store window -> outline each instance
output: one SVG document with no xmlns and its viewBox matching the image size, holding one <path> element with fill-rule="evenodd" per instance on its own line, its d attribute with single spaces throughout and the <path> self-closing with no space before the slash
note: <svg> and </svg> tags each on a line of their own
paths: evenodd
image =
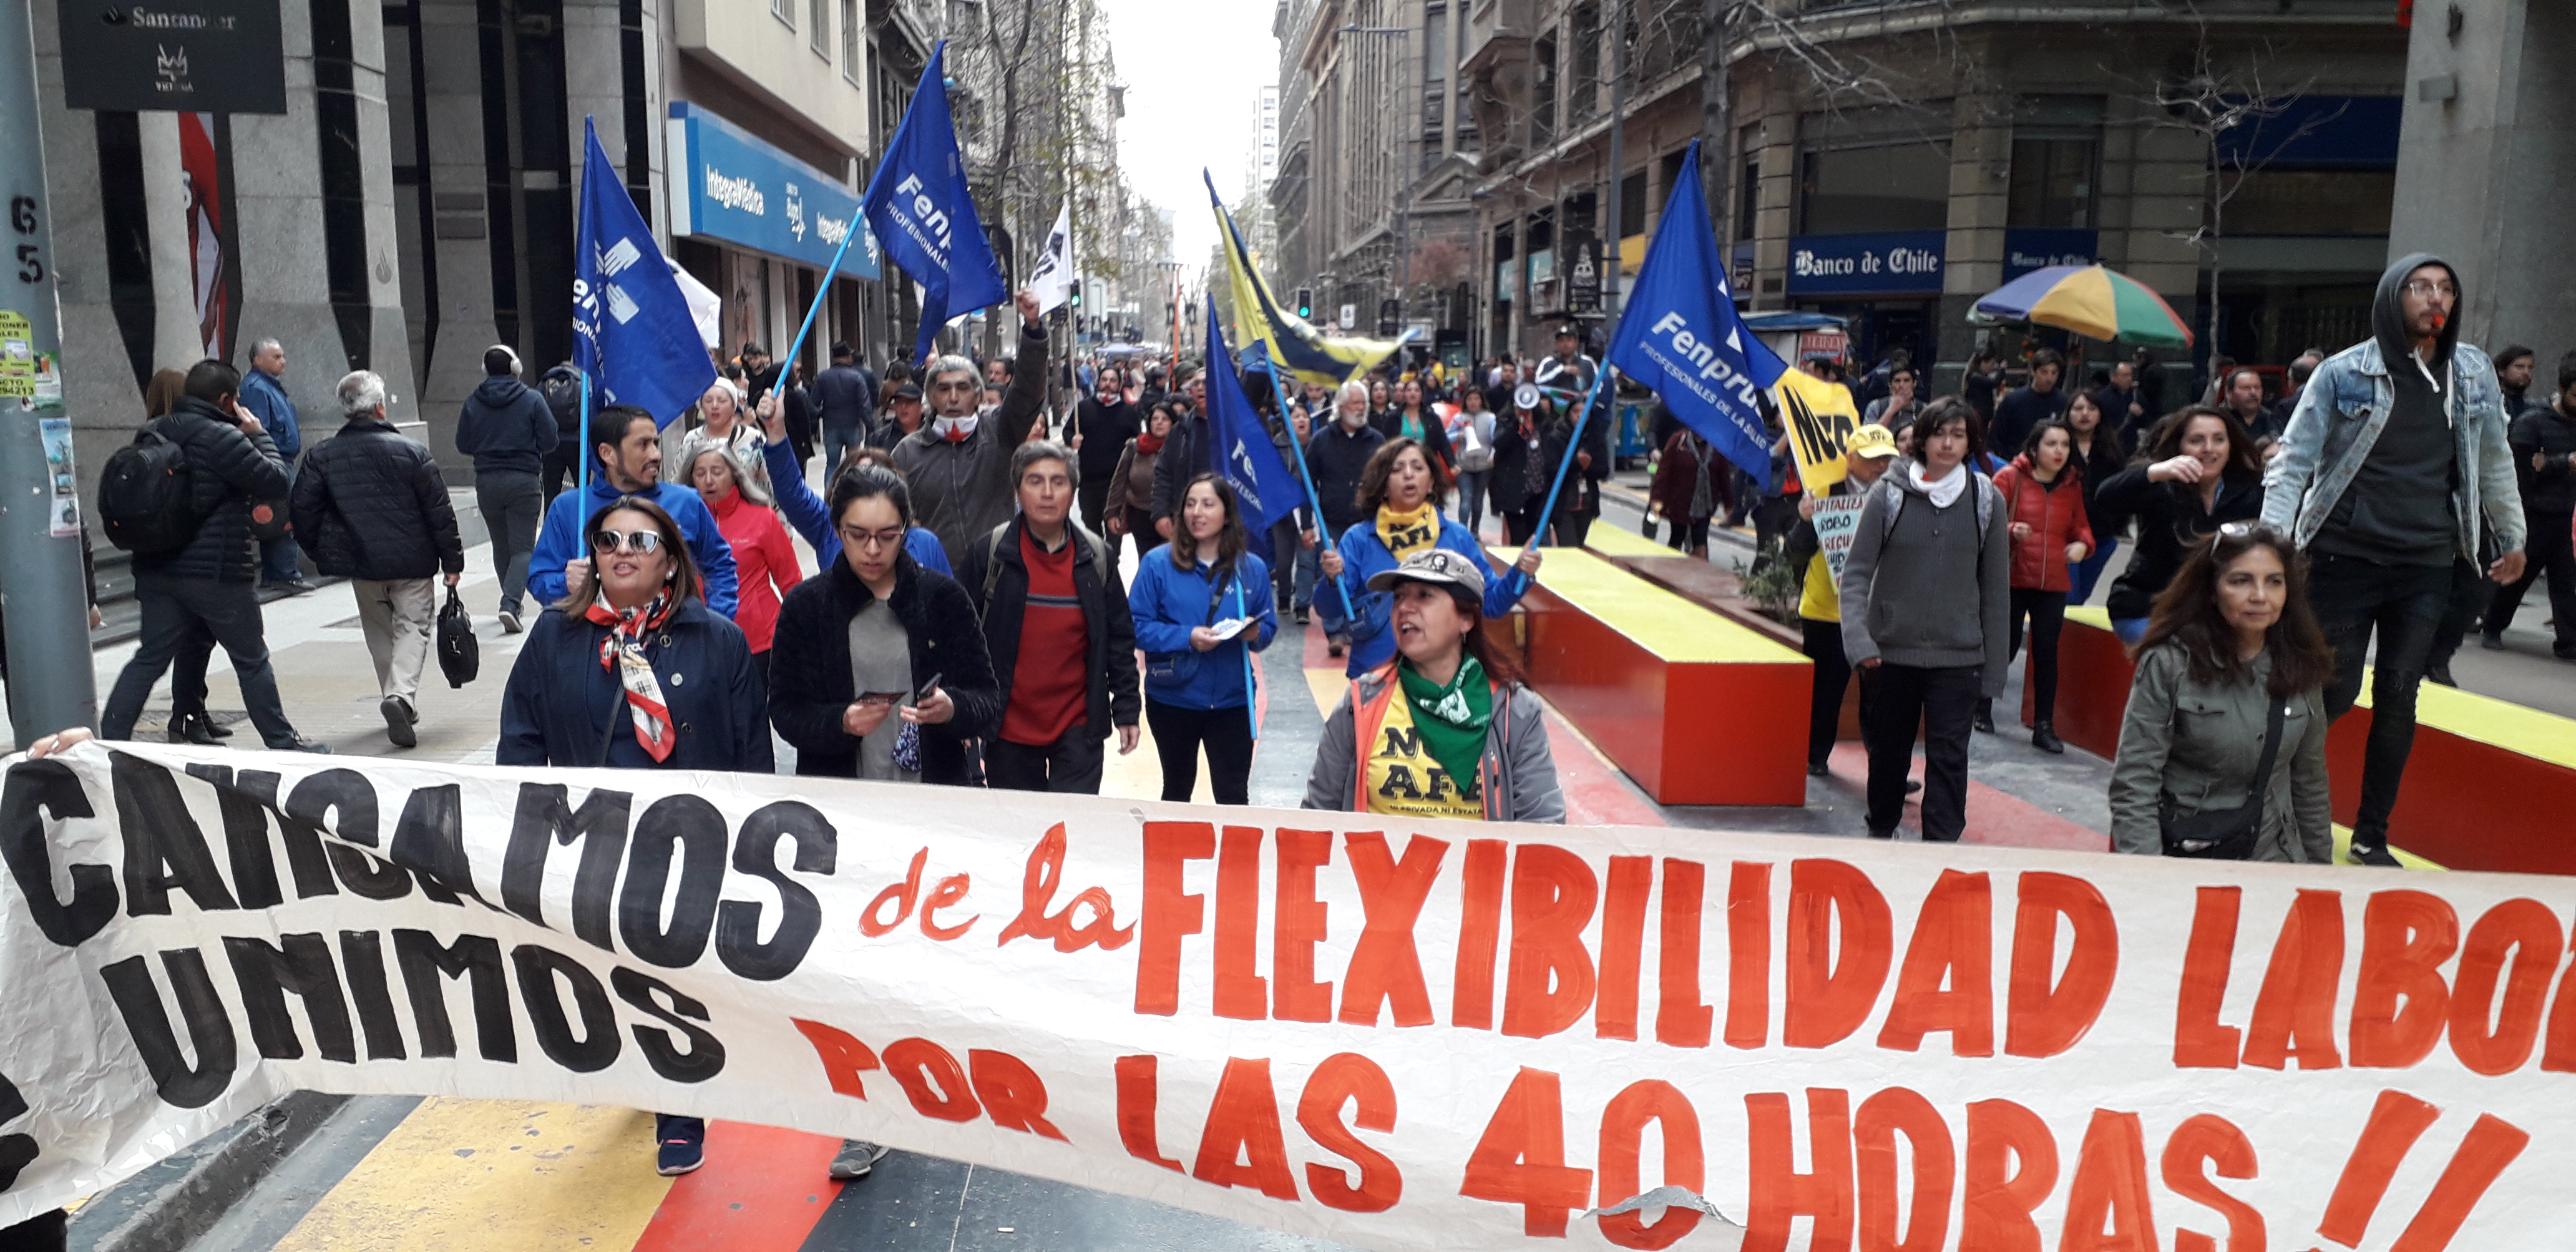
<svg viewBox="0 0 2576 1252">
<path fill-rule="evenodd" d="M 2245 173 L 2223 208 L 2220 222 L 2226 235 L 2380 236 L 2388 235 L 2392 215 L 2395 169 L 2312 170 L 2263 170 Z"/>
<path fill-rule="evenodd" d="M 853 85 L 859 84 L 862 62 L 860 51 L 861 25 L 858 10 L 859 0 L 840 0 L 840 63 L 842 76 Z"/>
<path fill-rule="evenodd" d="M 793 29 L 796 23 L 795 0 L 770 0 L 770 10 L 775 18 Z"/>
<path fill-rule="evenodd" d="M 808 37 L 810 50 L 828 62 L 831 56 L 829 0 L 808 0 Z"/>
<path fill-rule="evenodd" d="M 1926 102 L 1920 105 L 1851 109 L 1809 115 L 1801 119 L 1796 234 L 1836 234 L 1938 229 L 1947 227 L 1950 178 L 1949 108 L 1946 102 Z"/>
<path fill-rule="evenodd" d="M 2017 103 L 2006 223 L 2012 227 L 2054 229 L 2098 229 L 2098 195 L 2102 104 L 2098 97 L 2029 97 Z"/>
<path fill-rule="evenodd" d="M 1543 147 L 1553 142 L 1555 134 L 1557 92 L 1558 88 L 1558 42 L 1551 36 L 1537 41 L 1534 52 L 1534 102 L 1531 141 L 1533 147 Z"/>
</svg>

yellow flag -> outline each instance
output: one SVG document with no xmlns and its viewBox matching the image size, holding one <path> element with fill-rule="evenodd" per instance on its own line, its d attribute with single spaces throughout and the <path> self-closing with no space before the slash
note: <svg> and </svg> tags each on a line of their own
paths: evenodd
<svg viewBox="0 0 2576 1252">
<path fill-rule="evenodd" d="M 1845 477 L 1847 467 L 1842 455 L 1849 438 L 1860 422 L 1850 391 L 1843 385 L 1820 380 L 1800 369 L 1786 371 L 1770 391 L 1786 423 L 1801 482 L 1809 494 L 1819 493 Z"/>
</svg>

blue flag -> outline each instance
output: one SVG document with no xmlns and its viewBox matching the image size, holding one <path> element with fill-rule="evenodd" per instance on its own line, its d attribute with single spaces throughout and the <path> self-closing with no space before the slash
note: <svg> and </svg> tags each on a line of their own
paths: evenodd
<svg viewBox="0 0 2576 1252">
<path fill-rule="evenodd" d="M 914 360 L 927 359 L 936 331 L 955 316 L 1007 301 L 1009 292 L 971 197 L 944 87 L 944 40 L 927 63 L 914 95 L 863 198 L 863 211 L 885 253 L 924 290 Z"/>
<path fill-rule="evenodd" d="M 1659 393 L 1671 410 L 1733 464 L 1761 478 L 1770 471 L 1769 442 L 1755 398 L 1787 372 L 1784 363 L 1740 322 L 1729 291 L 1698 175 L 1698 143 L 1688 150 L 1606 355 L 1607 362 Z"/>
<path fill-rule="evenodd" d="M 574 365 L 593 381 L 599 404 L 626 404 L 645 410 L 665 425 L 698 400 L 717 375 L 688 303 L 654 237 L 586 118 L 586 157 L 582 183 L 574 299 Z"/>
<path fill-rule="evenodd" d="M 1298 479 L 1281 458 L 1265 424 L 1254 409 L 1234 369 L 1228 367 L 1229 356 L 1217 317 L 1214 301 L 1209 301 L 1207 334 L 1213 368 L 1208 370 L 1206 394 L 1209 428 L 1214 445 L 1210 458 L 1213 468 L 1232 484 L 1239 496 L 1243 524 L 1250 535 L 1259 536 L 1305 501 Z"/>
</svg>

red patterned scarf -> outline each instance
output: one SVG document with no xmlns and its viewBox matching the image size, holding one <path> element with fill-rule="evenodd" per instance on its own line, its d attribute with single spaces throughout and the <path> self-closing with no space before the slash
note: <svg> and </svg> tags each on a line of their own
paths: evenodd
<svg viewBox="0 0 2576 1252">
<path fill-rule="evenodd" d="M 671 720 L 657 677 L 644 651 L 645 637 L 667 623 L 677 600 L 667 588 L 645 607 L 620 612 L 597 600 L 585 611 L 587 620 L 610 628 L 602 641 L 600 653 L 602 667 L 618 677 L 633 715 L 635 734 L 640 744 L 657 763 L 667 761 L 675 746 Z"/>
</svg>

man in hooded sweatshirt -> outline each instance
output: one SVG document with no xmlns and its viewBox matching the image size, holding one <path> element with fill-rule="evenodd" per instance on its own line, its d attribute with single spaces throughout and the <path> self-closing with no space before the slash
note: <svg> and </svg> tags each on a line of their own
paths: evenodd
<svg viewBox="0 0 2576 1252">
<path fill-rule="evenodd" d="M 455 437 L 457 450 L 473 460 L 478 507 L 490 536 L 494 566 L 500 581 L 498 617 L 505 633 L 519 634 L 530 558 L 548 500 L 540 480 L 546 458 L 554 451 L 560 437 L 556 418 L 545 396 L 520 382 L 521 361 L 510 347 L 494 344 L 484 355 L 487 377 L 463 404 Z"/>
<path fill-rule="evenodd" d="M 2477 580 L 2481 517 L 2501 554 L 2484 571 L 2498 583 L 2514 583 L 2522 573 L 2526 532 L 2501 387 L 2487 354 L 2458 340 L 2456 317 L 2462 300 L 2457 272 L 2437 257 L 2414 253 L 2389 268 L 2379 282 L 2372 312 L 2372 337 L 2327 359 L 2304 390 L 2267 472 L 2263 524 L 2290 534 L 2311 560 L 2309 594 L 2338 664 L 2325 698 L 2328 714 L 2338 718 L 2355 705 L 2374 634 L 2373 712 L 2352 846 L 2356 861 L 2397 866 L 2386 846 L 2388 822 L 2411 749 L 2417 696 L 2439 628 L 2459 586 Z"/>
</svg>

